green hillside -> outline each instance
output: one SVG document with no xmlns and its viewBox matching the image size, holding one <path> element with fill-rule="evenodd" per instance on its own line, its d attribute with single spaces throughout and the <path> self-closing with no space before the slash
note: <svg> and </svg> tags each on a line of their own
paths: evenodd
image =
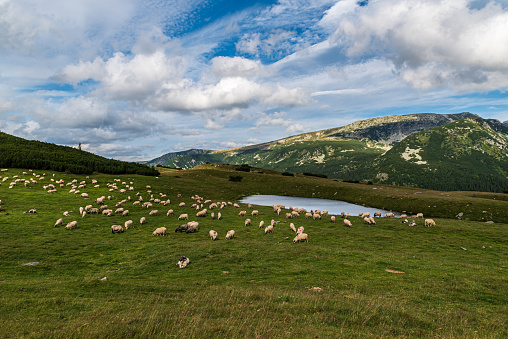
<svg viewBox="0 0 508 339">
<path fill-rule="evenodd" d="M 50 170 L 79 174 L 89 174 L 96 172 L 111 174 L 125 174 L 158 175 L 159 173 L 151 167 L 142 164 L 125 162 L 117 160 L 109 159 L 84 151 L 70 147 L 63 146 L 37 141 L 28 140 L 0 132 L 0 167 L 8 167 Z"/>
<path fill-rule="evenodd" d="M 363 173 L 357 174 L 373 181 L 406 186 L 422 187 L 439 190 L 462 190 L 495 191 L 499 192 L 508 190 L 508 136 L 497 132 L 475 120 L 463 119 L 440 127 L 413 134 L 403 140 L 369 166 L 365 168 Z"/>
</svg>

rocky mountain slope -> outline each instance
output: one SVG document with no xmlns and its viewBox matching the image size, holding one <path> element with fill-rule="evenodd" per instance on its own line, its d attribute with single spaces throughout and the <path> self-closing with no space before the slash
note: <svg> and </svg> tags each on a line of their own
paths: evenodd
<svg viewBox="0 0 508 339">
<path fill-rule="evenodd" d="M 207 162 L 242 164 L 288 172 L 321 174 L 336 178 L 380 182 L 428 188 L 459 190 L 479 187 L 483 190 L 496 191 L 508 189 L 503 176 L 504 171 L 508 172 L 506 165 L 506 153 L 495 153 L 493 148 L 483 153 L 477 150 L 483 147 L 481 143 L 503 144 L 504 140 L 508 134 L 508 124 L 491 119 L 484 119 L 477 115 L 469 113 L 445 114 L 422 113 L 398 116 L 388 116 L 358 121 L 346 126 L 298 135 L 270 142 L 238 148 L 217 151 L 197 150 L 166 154 L 147 163 L 152 166 L 158 164 L 183 168 L 188 168 Z M 481 174 L 489 175 L 496 168 L 492 178 L 497 184 L 471 184 Z M 416 140 L 425 140 L 425 133 L 432 130 L 432 142 L 424 143 L 418 146 Z M 434 163 L 435 159 L 441 159 L 438 165 L 428 169 L 420 161 Z M 461 121 L 467 121 L 468 128 L 459 128 L 452 124 Z M 468 184 L 462 183 L 460 179 L 448 180 L 454 175 L 461 175 Z M 431 154 L 435 158 L 410 161 L 421 156 Z M 481 163 L 486 165 L 478 165 L 473 160 L 481 157 Z M 442 135 L 444 141 L 439 144 L 437 135 Z M 464 167 L 461 171 L 453 170 L 459 166 Z M 433 178 L 423 179 L 429 177 L 429 173 L 435 174 Z M 452 156 L 450 152 L 458 153 Z"/>
</svg>

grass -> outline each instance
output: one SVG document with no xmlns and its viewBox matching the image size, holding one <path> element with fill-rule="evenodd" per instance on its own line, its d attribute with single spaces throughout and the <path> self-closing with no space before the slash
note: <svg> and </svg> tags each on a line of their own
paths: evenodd
<svg viewBox="0 0 508 339">
<path fill-rule="evenodd" d="M 281 176 L 279 172 L 242 173 L 243 181 L 239 183 L 227 181 L 233 171 L 231 167 L 211 164 L 194 170 L 164 172 L 159 178 L 120 175 L 120 182 L 133 183 L 136 192 L 109 192 L 106 183 L 113 183 L 115 176 L 97 174 L 89 178 L 55 173 L 55 180 L 87 180 L 89 186 L 81 191 L 89 193 L 92 200 L 68 193 L 68 186 L 48 195 L 41 187 L 54 177 L 50 171 L 37 185 L 8 187 L 8 181 L 0 186 L 0 335 L 6 338 L 156 337 L 233 338 L 314 338 L 318 337 L 371 338 L 391 337 L 408 338 L 508 338 L 508 232 L 506 223 L 488 223 L 454 219 L 457 212 L 468 213 L 467 205 L 484 210 L 506 221 L 506 202 L 498 198 L 503 195 L 424 191 L 385 186 L 350 184 L 330 179 Z M 352 217 L 353 228 L 344 228 L 340 217 L 335 225 L 327 219 L 312 221 L 302 217 L 292 220 L 297 227 L 304 226 L 309 236 L 309 243 L 293 244 L 288 221 L 274 214 L 270 207 L 256 207 L 261 215 L 252 218 L 253 226 L 245 227 L 238 210 L 250 210 L 243 204 L 240 209 L 229 206 L 222 210 L 223 221 L 195 217 L 191 196 L 197 194 L 215 201 L 228 201 L 253 193 L 294 195 L 367 201 L 372 204 L 410 208 L 427 205 L 431 199 L 439 200 L 435 209 L 440 215 L 448 213 L 449 218 L 435 218 L 438 227 L 425 228 L 420 220 L 417 227 L 408 227 L 396 219 L 376 219 L 377 226 L 365 226 L 359 217 Z M 171 200 L 171 205 L 153 207 L 163 212 L 160 216 L 148 216 L 148 209 L 126 203 L 122 206 L 131 212 L 130 217 L 93 215 L 80 219 L 76 210 L 102 195 L 112 195 L 109 206 L 138 191 L 148 201 L 147 185 L 151 185 L 154 196 L 162 192 Z M 187 213 L 201 225 L 195 234 L 175 233 L 179 213 Z M 78 228 L 70 231 L 52 226 L 64 211 L 73 211 L 64 221 L 78 220 Z M 109 226 L 133 219 L 136 226 L 122 234 L 111 234 Z M 274 233 L 265 235 L 257 226 L 261 219 L 268 223 L 272 218 L 281 221 Z M 181 270 L 175 265 L 181 255 L 190 256 L 191 264 Z M 161 225 L 168 228 L 168 237 L 152 237 L 152 231 Z M 207 234 L 211 228 L 219 232 L 219 240 L 212 242 Z M 22 170 L 11 169 L 2 175 L 28 177 L 21 174 Z M 236 239 L 223 240 L 229 229 L 236 229 Z M 100 189 L 91 188 L 90 178 L 99 180 Z M 147 216 L 146 225 L 139 225 L 140 216 Z M 174 209 L 174 217 L 164 215 L 169 208 Z M 37 214 L 22 213 L 35 207 Z M 40 262 L 33 266 L 24 266 L 30 262 Z M 386 269 L 404 272 L 391 274 Z M 176 206 L 183 200 L 187 207 Z"/>
</svg>

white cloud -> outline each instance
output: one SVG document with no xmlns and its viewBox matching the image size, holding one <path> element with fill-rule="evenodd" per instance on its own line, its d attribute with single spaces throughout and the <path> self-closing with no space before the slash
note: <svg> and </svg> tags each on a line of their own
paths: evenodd
<svg viewBox="0 0 508 339">
<path fill-rule="evenodd" d="M 271 114 L 263 113 L 259 114 L 259 117 L 256 123 L 256 129 L 259 129 L 261 127 L 276 127 L 278 126 L 286 128 L 286 132 L 292 134 L 303 132 L 305 131 L 305 127 L 302 124 L 296 123 L 290 118 L 286 118 L 286 112 L 275 112 Z"/>
<path fill-rule="evenodd" d="M 260 61 L 252 60 L 240 57 L 216 57 L 211 60 L 212 64 L 212 71 L 219 77 L 245 77 L 247 78 L 256 76 L 263 72 L 263 67 Z"/>
<path fill-rule="evenodd" d="M 347 55 L 351 57 L 360 57 L 380 55 L 394 63 L 402 78 L 416 88 L 425 89 L 447 85 L 461 89 L 482 89 L 489 90 L 501 86 L 507 86 L 508 63 L 508 11 L 499 4 L 493 1 L 478 9 L 471 9 L 470 5 L 471 1 L 463 0 L 446 1 L 442 0 L 380 0 L 360 8 L 340 22 L 339 27 L 335 33 L 334 42 L 345 46 Z M 500 77 L 506 80 L 500 81 Z"/>
<path fill-rule="evenodd" d="M 211 119 L 207 119 L 207 122 L 205 126 L 205 129 L 214 130 L 218 130 L 224 128 L 224 126 L 219 124 L 215 121 Z"/>
</svg>

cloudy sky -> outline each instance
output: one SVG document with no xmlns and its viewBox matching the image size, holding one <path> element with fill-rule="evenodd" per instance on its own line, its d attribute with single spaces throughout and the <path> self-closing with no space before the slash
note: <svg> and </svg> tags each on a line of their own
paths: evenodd
<svg viewBox="0 0 508 339">
<path fill-rule="evenodd" d="M 165 153 L 195 148 L 222 149 L 269 141 L 301 133 L 342 126 L 357 120 L 380 116 L 427 112 L 442 113 L 474 112 L 485 118 L 508 120 L 508 0 L 169 0 L 0 0 L 0 131 L 25 138 L 72 146 L 82 143 L 82 148 L 105 157 L 131 161 L 149 160 Z"/>
</svg>

